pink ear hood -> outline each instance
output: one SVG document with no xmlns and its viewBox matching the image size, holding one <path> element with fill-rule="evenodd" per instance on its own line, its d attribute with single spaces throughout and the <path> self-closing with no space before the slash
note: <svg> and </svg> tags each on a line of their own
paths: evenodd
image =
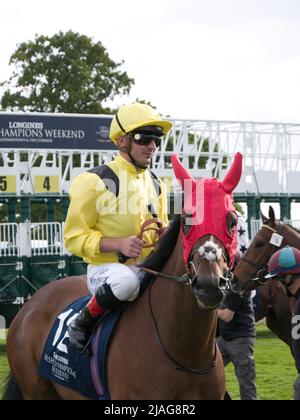
<svg viewBox="0 0 300 420">
<path fill-rule="evenodd" d="M 233 163 L 230 169 L 224 179 L 221 183 L 224 189 L 228 194 L 232 193 L 238 184 L 240 180 L 242 173 L 243 162 L 243 158 L 242 154 L 238 152 L 238 153 L 235 154 Z"/>
<path fill-rule="evenodd" d="M 172 155 L 171 159 L 174 172 L 177 179 L 181 185 L 182 188 L 184 188 L 184 181 L 187 180 L 193 180 L 193 178 L 189 173 L 184 167 L 176 155 Z"/>
<path fill-rule="evenodd" d="M 192 207 L 192 227 L 187 237 L 182 230 L 184 261 L 187 263 L 194 245 L 200 238 L 206 235 L 213 235 L 222 242 L 229 255 L 232 265 L 236 253 L 237 245 L 236 228 L 233 235 L 230 235 L 227 228 L 226 219 L 228 212 L 235 211 L 232 192 L 239 182 L 242 172 L 242 155 L 237 153 L 230 169 L 222 182 L 215 178 L 210 179 L 204 178 L 198 179 L 194 179 L 182 165 L 177 156 L 172 155 L 172 161 L 174 172 L 185 193 L 184 204 L 184 212 L 189 214 Z"/>
</svg>

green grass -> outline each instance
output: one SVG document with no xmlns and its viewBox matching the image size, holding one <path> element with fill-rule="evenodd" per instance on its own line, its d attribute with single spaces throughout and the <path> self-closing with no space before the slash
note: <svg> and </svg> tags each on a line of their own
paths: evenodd
<svg viewBox="0 0 300 420">
<path fill-rule="evenodd" d="M 257 394 L 259 400 L 293 400 L 293 384 L 297 376 L 297 372 L 289 348 L 269 331 L 263 322 L 257 325 L 257 337 L 255 351 Z M 239 394 L 239 389 L 232 364 L 226 367 L 227 388 L 232 400 L 240 399 Z"/>
<path fill-rule="evenodd" d="M 8 364 L 5 351 L 5 340 L 0 340 L 0 397 L 2 396 L 3 388 L 9 371 Z"/>
<path fill-rule="evenodd" d="M 263 400 L 289 400 L 293 399 L 293 384 L 297 374 L 289 348 L 271 333 L 266 327 L 263 322 L 257 326 L 257 338 L 255 350 L 255 356 L 257 376 L 257 387 L 258 399 Z M 239 389 L 232 365 L 226 366 L 227 389 L 232 399 L 239 400 Z M 5 351 L 5 341 L 0 339 L 0 396 L 2 395 L 3 387 L 5 381 L 8 374 L 8 366 Z"/>
</svg>

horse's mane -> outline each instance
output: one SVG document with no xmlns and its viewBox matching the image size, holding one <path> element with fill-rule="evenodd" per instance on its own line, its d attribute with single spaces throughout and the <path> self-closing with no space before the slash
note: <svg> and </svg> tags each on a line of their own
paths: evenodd
<svg viewBox="0 0 300 420">
<path fill-rule="evenodd" d="M 289 227 L 296 232 L 300 234 L 300 230 L 296 228 L 289 223 L 284 223 L 285 225 Z M 273 224 L 271 220 L 268 220 L 267 223 L 268 225 L 273 226 Z"/>
<path fill-rule="evenodd" d="M 299 230 L 290 224 L 288 223 L 287 225 L 293 230 L 300 234 L 300 230 Z"/>
<path fill-rule="evenodd" d="M 177 215 L 172 219 L 169 230 L 161 239 L 158 244 L 157 248 L 141 265 L 142 267 L 157 271 L 161 271 L 163 267 L 171 255 L 174 248 L 176 244 L 180 229 L 181 221 L 180 215 Z M 146 273 L 144 279 L 145 280 L 149 279 L 153 277 L 151 274 Z"/>
</svg>

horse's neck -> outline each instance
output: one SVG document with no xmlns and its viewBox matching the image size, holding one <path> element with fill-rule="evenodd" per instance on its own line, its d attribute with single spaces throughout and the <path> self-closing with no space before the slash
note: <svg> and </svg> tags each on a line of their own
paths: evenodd
<svg viewBox="0 0 300 420">
<path fill-rule="evenodd" d="M 300 249 L 300 233 L 289 226 L 284 224 L 283 232 L 284 234 L 285 245 L 293 246 L 299 249 Z"/>
<path fill-rule="evenodd" d="M 153 287 L 153 309 L 159 325 L 159 329 L 163 342 L 174 354 L 183 355 L 187 361 L 192 360 L 204 353 L 210 358 L 210 353 L 214 351 L 215 342 L 216 322 L 217 316 L 216 311 L 205 312 L 201 311 L 193 294 L 189 285 L 178 283 L 163 279 L 159 279 Z M 180 235 L 172 255 L 162 270 L 165 274 L 180 275 L 187 273 L 182 256 L 181 236 Z"/>
</svg>

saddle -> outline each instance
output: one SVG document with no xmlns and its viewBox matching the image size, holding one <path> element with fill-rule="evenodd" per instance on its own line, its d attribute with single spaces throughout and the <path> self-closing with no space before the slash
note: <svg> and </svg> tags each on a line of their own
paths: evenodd
<svg viewBox="0 0 300 420">
<path fill-rule="evenodd" d="M 43 351 L 38 370 L 39 375 L 51 381 L 73 390 L 88 398 L 96 400 L 110 400 L 108 385 L 106 367 L 106 357 L 110 340 L 114 330 L 121 316 L 123 309 L 122 307 L 113 311 L 106 313 L 92 337 L 91 342 L 92 354 L 81 354 L 69 343 L 68 326 L 90 299 L 90 294 L 74 302 L 63 311 L 56 319 L 47 339 L 45 347 Z"/>
</svg>

